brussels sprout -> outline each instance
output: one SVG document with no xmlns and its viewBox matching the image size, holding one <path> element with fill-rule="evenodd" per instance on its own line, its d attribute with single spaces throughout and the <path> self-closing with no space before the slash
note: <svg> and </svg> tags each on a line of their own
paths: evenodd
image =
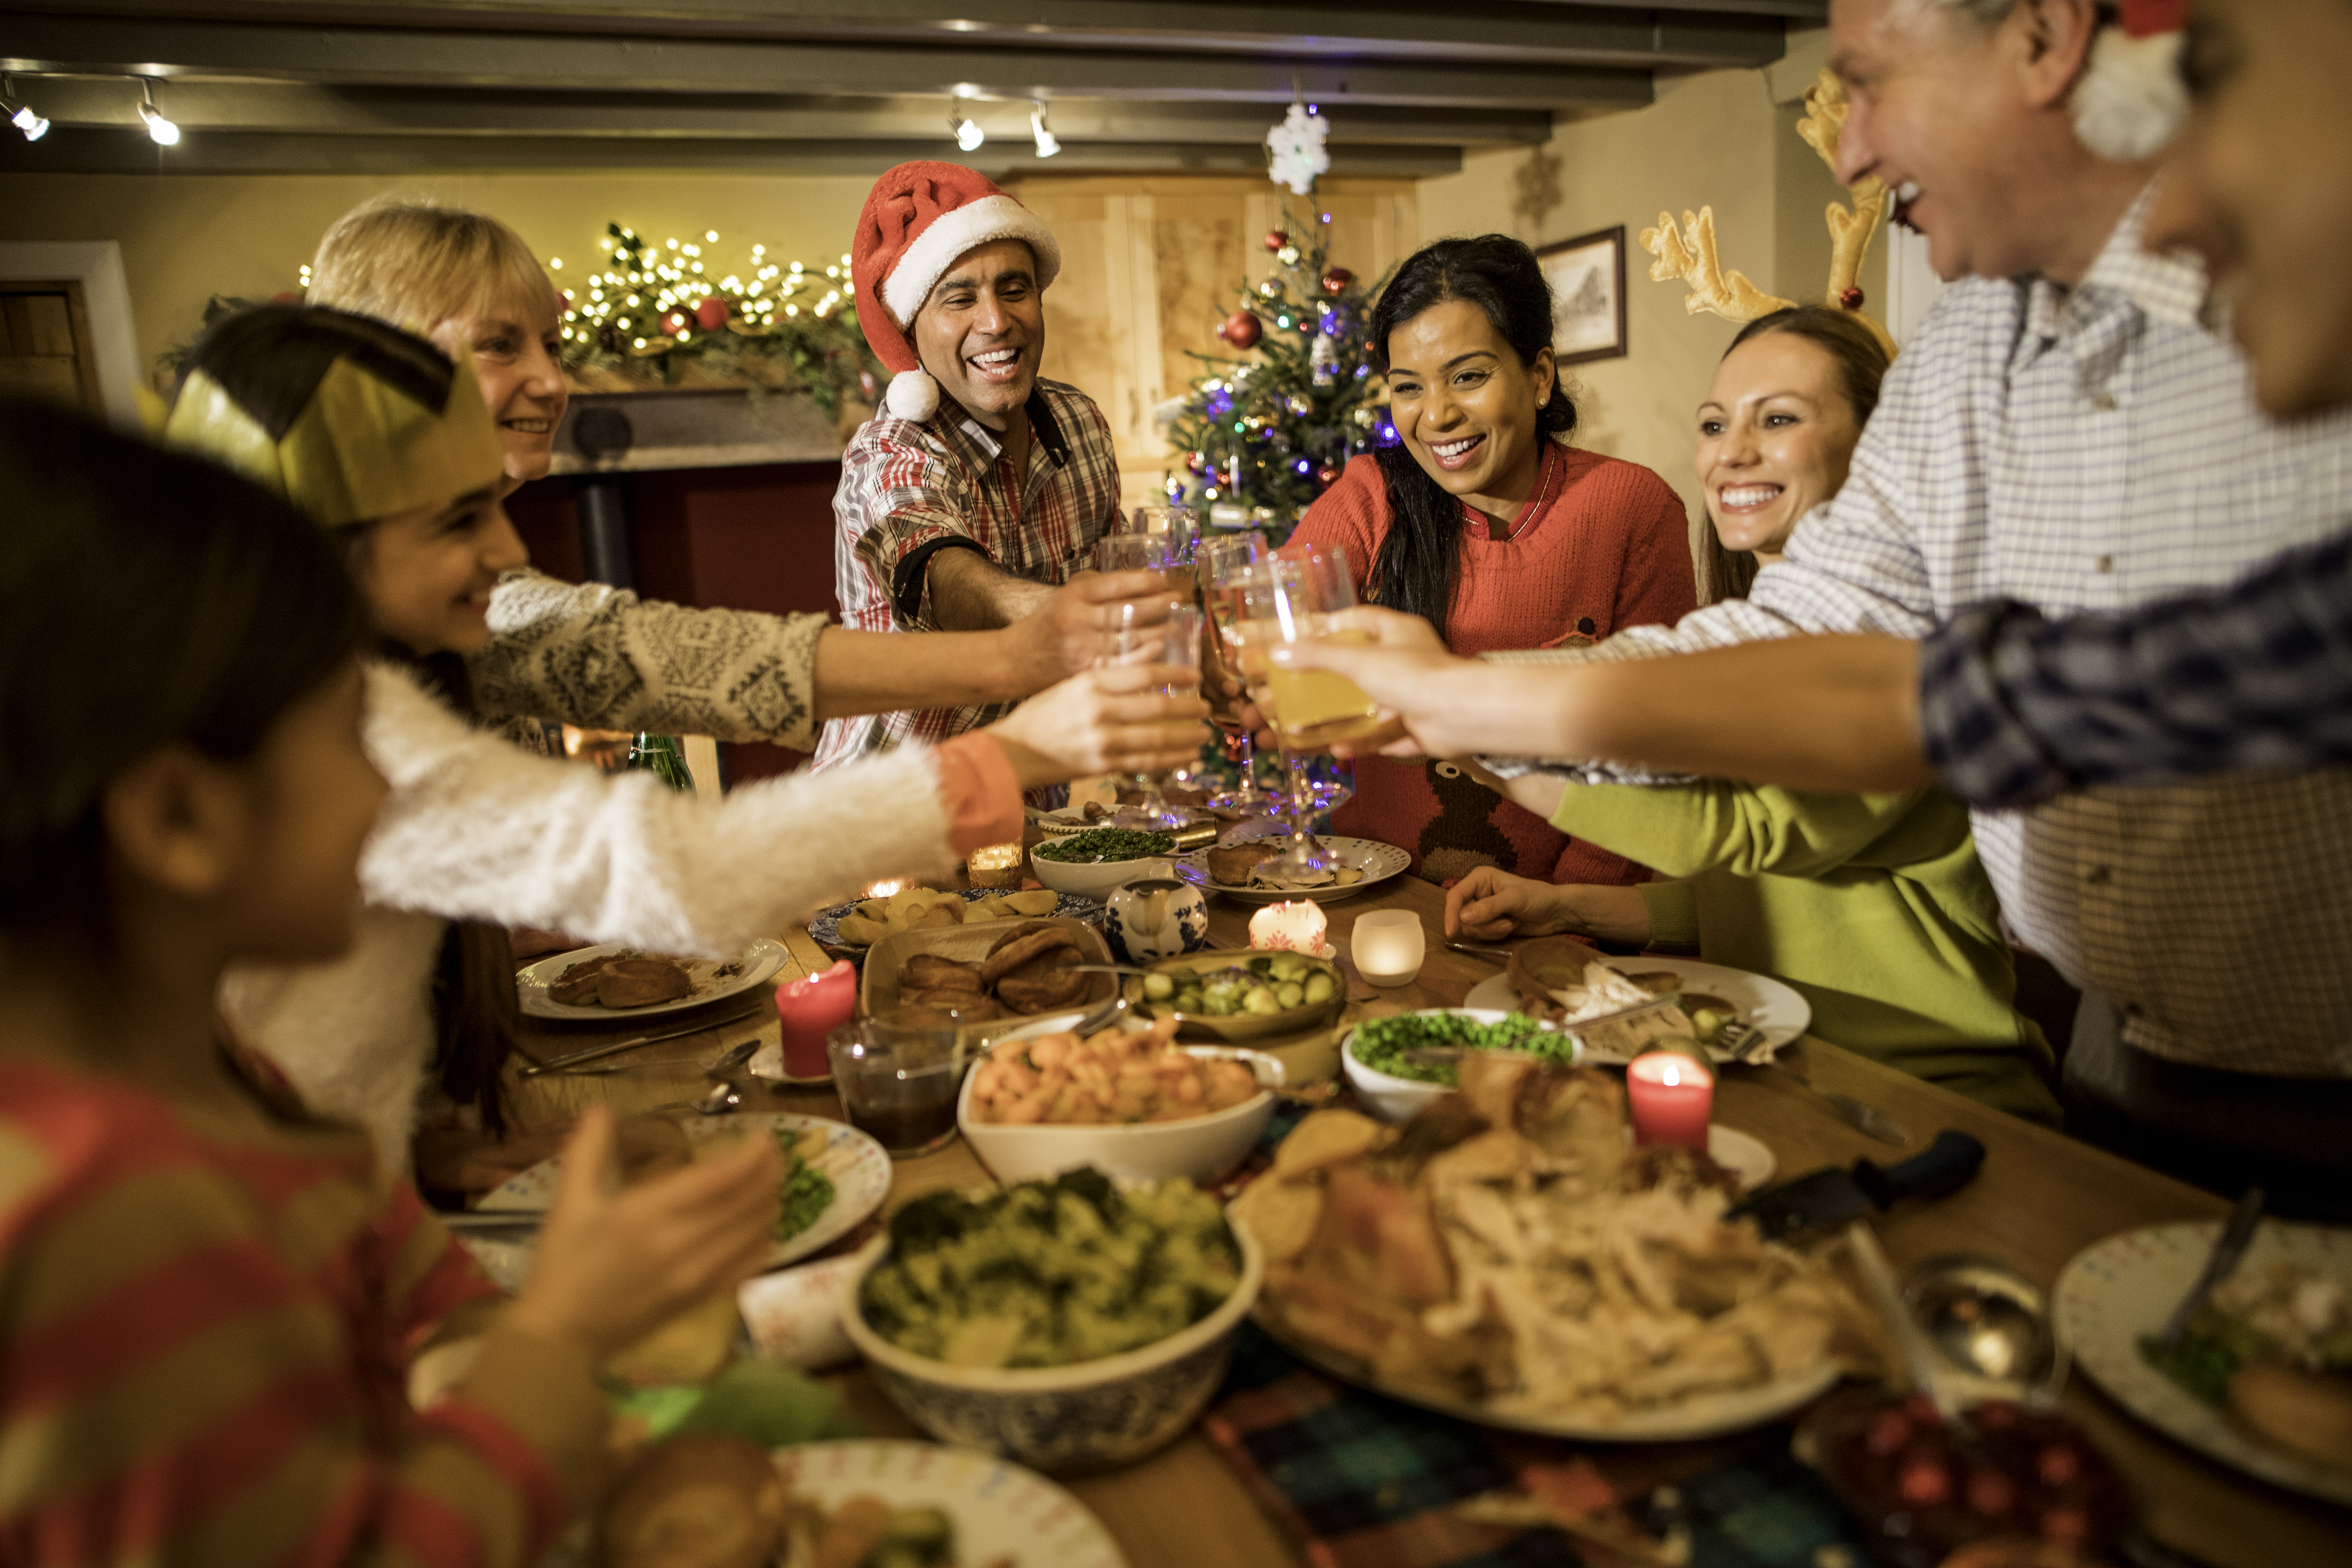
<svg viewBox="0 0 2352 1568">
<path fill-rule="evenodd" d="M 1153 973 L 1142 977 L 1142 987 L 1145 997 L 1156 1001 L 1168 999 L 1175 993 L 1176 985 L 1172 978 L 1166 973 Z"/>
<path fill-rule="evenodd" d="M 1303 986 L 1303 1000 L 1307 1005 L 1316 1005 L 1328 1000 L 1335 992 L 1334 983 L 1329 973 L 1318 970 L 1308 976 Z"/>
<path fill-rule="evenodd" d="M 1269 965 L 1269 973 L 1276 982 L 1294 982 L 1299 980 L 1307 971 L 1307 963 L 1296 953 L 1285 952 L 1274 957 Z"/>
<path fill-rule="evenodd" d="M 1697 1037 L 1701 1041 L 1710 1041 L 1717 1036 L 1727 1020 L 1721 1015 L 1712 1009 L 1702 1007 L 1692 1013 L 1691 1019 Z"/>
<path fill-rule="evenodd" d="M 1262 985 L 1254 988 L 1248 993 L 1243 1007 L 1248 1013 L 1263 1016 L 1271 1016 L 1282 1010 L 1275 992 L 1269 987 Z"/>
<path fill-rule="evenodd" d="M 1303 987 L 1297 983 L 1284 983 L 1275 987 L 1275 994 L 1281 1008 L 1286 1011 L 1301 1006 L 1303 999 Z"/>
</svg>

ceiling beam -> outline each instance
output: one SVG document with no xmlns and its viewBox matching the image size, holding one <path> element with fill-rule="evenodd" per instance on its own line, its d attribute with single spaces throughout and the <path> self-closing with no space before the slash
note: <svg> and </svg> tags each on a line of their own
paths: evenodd
<svg viewBox="0 0 2352 1568">
<path fill-rule="evenodd" d="M 17 0 L 17 8 L 34 12 L 289 24 L 1419 58 L 1505 58 L 1571 63 L 1591 47 L 1591 38 L 1627 26 L 1654 31 L 1679 64 L 1713 62 L 1779 38 L 1781 19 L 1825 20 L 1826 0 L 1665 0 L 1664 5 L 1628 5 L 1618 0 L 1475 0 L 1434 8 L 1423 0 Z M 1679 60 L 1681 52 L 1702 49 L 1708 60 Z"/>
<path fill-rule="evenodd" d="M 158 101 L 184 131 L 364 135 L 751 138 L 769 141 L 945 141 L 949 130 L 940 97 L 805 98 L 590 92 L 553 89 L 337 87 L 299 82 L 240 81 L 183 78 L 163 85 Z M 1265 104 L 1141 102 L 1063 98 L 1050 103 L 1050 125 L 1066 142 L 1260 144 L 1275 114 Z M 1504 146 L 1541 143 L 1552 135 L 1552 115 L 1546 110 L 1440 109 L 1355 105 L 1333 115 L 1332 147 L 1375 144 Z M 19 93 L 58 127 L 139 127 L 139 89 L 126 78 L 22 78 Z M 991 134 L 1028 137 L 1027 100 L 972 103 L 965 111 Z"/>
<path fill-rule="evenodd" d="M 761 142 L 751 139 L 315 135 L 243 132 L 189 133 L 175 148 L 161 148 L 131 130 L 59 127 L 37 144 L 0 136 L 0 174 L 343 174 L 400 175 L 445 171 L 686 169 L 739 174 L 875 175 L 903 161 L 941 157 L 940 140 Z M 1201 143 L 1071 143 L 1053 161 L 1038 160 L 1025 137 L 993 137 L 977 152 L 954 154 L 956 161 L 989 175 L 1110 172 L 1264 173 L 1264 155 L 1257 147 Z M 1415 178 L 1457 173 L 1460 154 L 1449 147 L 1368 146 L 1335 149 L 1331 174 Z"/>
<path fill-rule="evenodd" d="M 959 89 L 1013 97 L 1287 102 L 1297 90 L 1333 108 L 1354 102 L 1446 107 L 1560 109 L 1638 107 L 1652 100 L 1648 64 L 1629 37 L 1621 66 L 1448 62 L 1105 51 L 815 44 L 288 26 L 264 24 L 143 21 L 0 13 L 0 69 L 32 73 L 116 70 L 167 78 L 187 75 L 257 77 L 353 85 L 530 86 L 554 83 L 593 91 L 948 94 Z"/>
</svg>

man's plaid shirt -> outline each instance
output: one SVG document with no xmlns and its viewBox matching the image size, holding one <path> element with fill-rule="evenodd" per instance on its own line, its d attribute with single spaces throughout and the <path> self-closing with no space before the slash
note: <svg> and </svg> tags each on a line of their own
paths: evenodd
<svg viewBox="0 0 2352 1568">
<path fill-rule="evenodd" d="M 2085 616 L 2053 620 L 2012 599 L 1973 605 L 1927 637 L 1921 647 L 1920 712 L 1924 746 L 1947 788 L 1979 806 L 2028 805 L 2089 784 L 2168 784 L 2218 773 L 2294 772 L 2352 763 L 2352 536 L 2292 552 L 2228 590 L 2172 599 L 2122 616 Z"/>
<path fill-rule="evenodd" d="M 1760 571 L 1748 598 L 1703 609 L 1673 628 L 1633 628 L 1591 651 L 1601 658 L 1721 646 L 1806 631 L 1876 631 L 1917 639 L 1969 605 L 2013 598 L 2049 616 L 2121 612 L 2231 583 L 2283 552 L 2335 538 L 2352 511 L 2352 415 L 2280 424 L 2253 407 L 2244 360 L 2204 320 L 2207 288 L 2198 267 L 2140 250 L 2145 194 L 2074 289 L 2036 279 L 1966 279 L 1948 289 L 1892 368 L 1840 494 L 1798 524 L 1783 560 Z M 2021 811 L 1975 811 L 1975 837 L 2009 921 L 2074 983 L 2106 994 L 2122 1012 L 2124 1039 L 2154 1054 L 2196 1065 L 2284 1076 L 2352 1078 L 2352 773 L 2334 770 L 2147 788 L 2089 787 Z"/>
<path fill-rule="evenodd" d="M 1025 408 L 1035 433 L 1025 472 L 1014 485 L 998 435 L 945 396 L 930 419 L 918 423 L 878 415 L 859 430 L 845 451 L 836 495 L 836 591 L 845 626 L 864 631 L 936 631 L 928 594 L 929 561 L 942 549 L 976 548 L 1001 568 L 1028 581 L 1058 586 L 1091 564 L 1095 545 L 1114 525 L 1119 513 L 1119 478 L 1108 425 L 1093 401 L 1075 387 L 1040 378 Z M 821 769 L 856 756 L 915 741 L 932 744 L 995 721 L 1010 705 L 990 705 L 835 720 L 826 724 L 813 766 Z"/>
</svg>

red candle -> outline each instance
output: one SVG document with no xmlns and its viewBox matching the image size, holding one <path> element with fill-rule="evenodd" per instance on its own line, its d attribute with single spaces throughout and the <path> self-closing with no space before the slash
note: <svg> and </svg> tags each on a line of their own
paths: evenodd
<svg viewBox="0 0 2352 1568">
<path fill-rule="evenodd" d="M 855 967 L 845 958 L 821 973 L 785 982 L 777 988 L 776 1004 L 781 1028 L 782 1071 L 789 1078 L 822 1078 L 829 1072 L 825 1041 L 830 1032 L 847 1023 L 855 1011 L 857 976 Z"/>
<path fill-rule="evenodd" d="M 1702 1152 L 1706 1151 L 1713 1084 L 1712 1074 L 1690 1057 L 1659 1050 L 1635 1058 L 1627 1067 L 1627 1089 L 1636 1143 L 1678 1145 Z"/>
</svg>

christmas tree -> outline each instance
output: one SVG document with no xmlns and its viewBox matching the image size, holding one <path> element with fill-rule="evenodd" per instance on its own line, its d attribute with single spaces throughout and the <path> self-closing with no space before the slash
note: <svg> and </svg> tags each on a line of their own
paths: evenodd
<svg viewBox="0 0 2352 1568">
<path fill-rule="evenodd" d="M 1276 274 L 1237 291 L 1239 308 L 1216 330 L 1220 340 L 1255 357 L 1245 361 L 1192 352 L 1211 371 L 1188 392 L 1169 432 L 1187 476 L 1170 478 L 1171 496 L 1194 504 L 1215 527 L 1257 527 L 1278 545 L 1314 500 L 1337 480 L 1349 458 L 1396 438 L 1387 418 L 1385 384 L 1367 361 L 1370 305 L 1381 284 L 1362 285 L 1349 269 L 1330 265 L 1327 222 L 1302 226 L 1286 210 L 1286 225 L 1263 239 L 1279 267 Z"/>
</svg>

